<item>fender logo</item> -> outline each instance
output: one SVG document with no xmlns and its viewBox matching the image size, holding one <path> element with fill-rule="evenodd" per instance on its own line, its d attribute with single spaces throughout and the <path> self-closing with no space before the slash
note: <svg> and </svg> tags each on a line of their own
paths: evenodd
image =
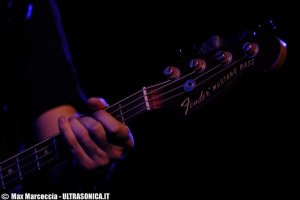
<svg viewBox="0 0 300 200">
<path fill-rule="evenodd" d="M 190 97 L 188 97 L 181 102 L 180 107 L 184 108 L 184 112 L 185 116 L 189 113 L 189 111 L 194 109 L 199 105 L 206 100 L 207 100 L 216 92 L 223 87 L 224 87 L 225 83 L 229 82 L 232 78 L 236 76 L 242 71 L 251 66 L 255 65 L 255 60 L 254 58 L 242 63 L 237 67 L 235 67 L 215 81 L 210 84 L 200 92 L 200 96 L 198 98 L 194 99 L 190 99 Z"/>
<path fill-rule="evenodd" d="M 195 100 L 191 101 L 189 97 L 184 100 L 181 104 L 182 105 L 180 106 L 185 108 L 185 117 L 188 113 L 189 109 L 192 109 L 201 103 L 206 99 L 211 96 L 209 91 L 201 91 L 200 96 Z"/>
</svg>

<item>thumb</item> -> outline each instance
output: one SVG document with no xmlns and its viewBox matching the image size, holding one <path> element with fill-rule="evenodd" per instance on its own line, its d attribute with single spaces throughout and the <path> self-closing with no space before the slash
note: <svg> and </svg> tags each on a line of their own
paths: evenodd
<svg viewBox="0 0 300 200">
<path fill-rule="evenodd" d="M 93 110 L 95 111 L 100 110 L 102 110 L 108 107 L 109 106 L 107 102 L 102 98 L 91 97 L 93 98 L 89 98 L 87 101 L 88 106 Z"/>
</svg>

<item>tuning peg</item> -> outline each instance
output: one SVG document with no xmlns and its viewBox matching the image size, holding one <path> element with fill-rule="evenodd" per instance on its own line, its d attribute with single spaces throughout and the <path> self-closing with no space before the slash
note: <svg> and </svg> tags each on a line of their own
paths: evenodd
<svg viewBox="0 0 300 200">
<path fill-rule="evenodd" d="M 255 43 L 254 43 L 247 42 L 243 44 L 242 48 L 246 56 L 249 58 L 255 57 L 259 51 L 259 46 Z"/>
<path fill-rule="evenodd" d="M 232 60 L 232 54 L 230 52 L 226 51 L 217 51 L 215 55 L 216 60 L 221 64 L 225 64 L 223 65 L 229 64 Z"/>
<path fill-rule="evenodd" d="M 176 79 L 180 77 L 181 73 L 179 68 L 173 66 L 170 66 L 166 67 L 164 71 L 164 75 L 169 79 Z"/>
<path fill-rule="evenodd" d="M 204 59 L 195 58 L 195 59 L 190 60 L 189 64 L 189 68 L 190 67 L 195 70 L 201 72 L 203 72 L 206 68 L 206 63 Z"/>
</svg>

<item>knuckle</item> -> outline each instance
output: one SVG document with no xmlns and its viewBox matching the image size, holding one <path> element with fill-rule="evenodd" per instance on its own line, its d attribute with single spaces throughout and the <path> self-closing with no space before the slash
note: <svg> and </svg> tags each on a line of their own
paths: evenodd
<svg viewBox="0 0 300 200">
<path fill-rule="evenodd" d="M 86 139 L 89 134 L 89 131 L 87 129 L 83 129 L 81 130 L 79 135 L 83 138 L 85 139 L 85 137 Z"/>
<path fill-rule="evenodd" d="M 105 166 L 109 165 L 110 161 L 110 159 L 108 158 L 102 158 L 98 163 L 99 166 Z"/>
<path fill-rule="evenodd" d="M 98 120 L 102 119 L 103 117 L 104 111 L 103 110 L 99 110 L 93 113 L 93 117 L 97 119 Z"/>
<path fill-rule="evenodd" d="M 89 152 L 90 152 L 95 156 L 101 155 L 99 152 L 98 146 L 94 145 L 89 145 Z"/>
<path fill-rule="evenodd" d="M 115 160 L 120 160 L 123 156 L 123 151 L 120 149 L 113 149 L 110 153 L 110 157 L 111 159 L 117 161 Z"/>
<path fill-rule="evenodd" d="M 82 137 L 81 141 L 83 144 L 91 149 L 92 147 L 92 142 L 90 138 L 88 137 Z"/>
<path fill-rule="evenodd" d="M 111 127 L 111 132 L 115 133 L 119 133 L 122 132 L 122 127 L 118 122 L 117 124 Z"/>
<path fill-rule="evenodd" d="M 83 158 L 83 157 L 80 152 L 78 148 L 76 148 L 72 147 L 70 150 L 73 155 L 77 158 L 77 160 L 81 161 Z"/>
<path fill-rule="evenodd" d="M 109 161 L 109 155 L 106 153 L 101 156 L 101 158 L 105 161 Z"/>
<path fill-rule="evenodd" d="M 79 145 L 77 140 L 75 139 L 77 138 L 69 138 L 68 141 L 68 143 L 72 151 L 74 150 L 78 150 L 79 149 Z"/>
<path fill-rule="evenodd" d="M 106 154 L 104 155 L 103 155 L 96 160 L 96 164 L 98 167 L 101 166 L 106 166 L 110 164 L 110 159 L 108 155 Z"/>
<path fill-rule="evenodd" d="M 101 124 L 99 123 L 94 123 L 89 127 L 91 128 L 89 128 L 91 132 L 96 132 L 100 130 L 100 131 L 104 130 Z"/>
<path fill-rule="evenodd" d="M 130 132 L 128 127 L 120 122 L 118 122 L 111 126 L 111 132 L 116 133 L 120 133 L 118 134 L 122 137 L 127 137 L 129 133 Z"/>
</svg>

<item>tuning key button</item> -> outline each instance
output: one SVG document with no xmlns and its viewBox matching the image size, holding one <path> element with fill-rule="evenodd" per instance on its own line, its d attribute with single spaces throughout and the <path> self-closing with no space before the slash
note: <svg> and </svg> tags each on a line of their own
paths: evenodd
<svg viewBox="0 0 300 200">
<path fill-rule="evenodd" d="M 232 61 L 232 54 L 230 52 L 224 51 L 217 51 L 215 55 L 216 60 L 221 64 L 227 65 L 228 64 Z"/>
<path fill-rule="evenodd" d="M 169 79 L 175 79 L 179 78 L 181 73 L 180 74 L 180 69 L 176 67 L 172 66 L 167 66 L 169 67 L 166 67 L 164 71 L 164 75 Z"/>
<path fill-rule="evenodd" d="M 204 59 L 195 58 L 197 59 L 193 59 L 189 62 L 189 66 L 193 69 L 197 71 L 202 72 L 206 69 L 206 63 Z"/>
<path fill-rule="evenodd" d="M 243 44 L 242 48 L 245 53 L 246 56 L 250 58 L 255 57 L 259 51 L 259 46 L 255 43 L 253 43 L 247 42 Z"/>
</svg>

